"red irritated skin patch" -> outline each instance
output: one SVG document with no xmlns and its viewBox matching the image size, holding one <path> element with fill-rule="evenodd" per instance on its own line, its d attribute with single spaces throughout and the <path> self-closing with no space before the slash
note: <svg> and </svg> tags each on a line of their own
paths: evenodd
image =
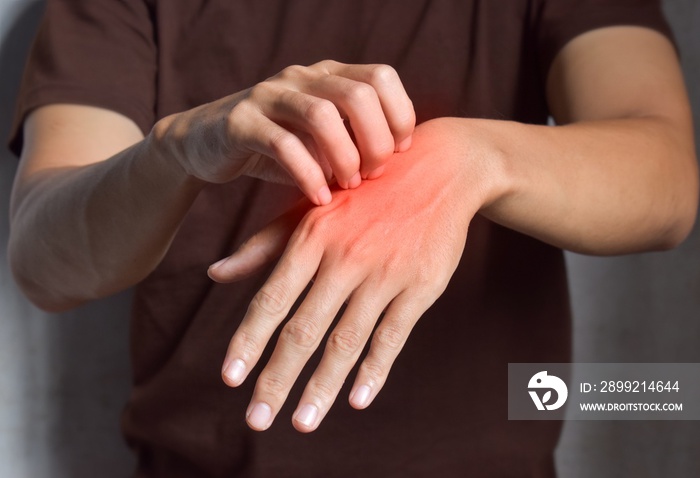
<svg viewBox="0 0 700 478">
<path fill-rule="evenodd" d="M 301 370 L 322 339 L 344 302 L 348 300 L 348 307 L 330 335 L 321 362 L 308 383 L 293 418 L 293 424 L 299 431 L 308 432 L 318 427 L 368 340 L 372 340 L 370 349 L 360 368 L 349 398 L 351 405 L 359 409 L 368 406 L 384 384 L 392 364 L 420 316 L 443 292 L 458 263 L 465 245 L 469 222 L 482 203 L 477 175 L 468 163 L 472 159 L 449 140 L 455 133 L 448 122 L 435 120 L 416 127 L 411 149 L 393 156 L 380 177 L 362 182 L 358 188 L 350 190 L 335 189 L 330 205 L 309 208 L 309 203 L 300 205 L 258 233 L 229 259 L 211 267 L 210 276 L 217 281 L 228 282 L 254 271 L 286 247 L 274 271 L 253 300 L 244 319 L 232 339 L 224 363 L 222 379 L 231 386 L 239 386 L 257 361 L 273 333 L 284 320 L 292 305 L 309 283 L 315 280 L 307 296 L 292 318 L 285 324 L 273 354 L 259 376 L 246 417 L 250 428 L 262 431 L 270 426 Z M 385 308 L 387 312 L 371 338 L 372 330 Z"/>
</svg>

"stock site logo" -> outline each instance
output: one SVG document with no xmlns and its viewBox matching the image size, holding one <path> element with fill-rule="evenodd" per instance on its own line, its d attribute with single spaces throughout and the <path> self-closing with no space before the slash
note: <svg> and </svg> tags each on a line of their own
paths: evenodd
<svg viewBox="0 0 700 478">
<path fill-rule="evenodd" d="M 553 375 L 547 375 L 547 371 L 541 371 L 532 376 L 528 384 L 529 393 L 538 410 L 557 410 L 564 404 L 568 396 L 568 389 L 564 381 Z M 557 397 L 554 403 L 548 404 L 552 397 L 552 389 L 556 392 Z M 542 390 L 547 390 L 541 397 L 537 392 Z"/>
</svg>

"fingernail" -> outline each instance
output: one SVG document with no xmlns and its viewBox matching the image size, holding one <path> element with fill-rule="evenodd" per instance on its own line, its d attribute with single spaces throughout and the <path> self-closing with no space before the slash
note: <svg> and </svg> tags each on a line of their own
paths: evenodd
<svg viewBox="0 0 700 478">
<path fill-rule="evenodd" d="M 412 136 L 409 136 L 403 140 L 398 144 L 397 151 L 400 152 L 404 152 L 408 150 L 411 146 L 412 142 Z"/>
<path fill-rule="evenodd" d="M 354 405 L 359 406 L 357 407 L 365 408 L 368 404 L 371 392 L 371 389 L 366 385 L 362 385 L 356 390 L 351 399 Z"/>
<path fill-rule="evenodd" d="M 367 179 L 375 179 L 382 175 L 385 169 L 385 166 L 380 166 L 368 174 Z"/>
<path fill-rule="evenodd" d="M 348 184 L 348 188 L 352 189 L 357 188 L 360 184 L 362 179 L 359 171 L 355 173 L 355 175 L 349 180 Z"/>
<path fill-rule="evenodd" d="M 245 363 L 240 359 L 235 359 L 228 364 L 223 372 L 229 382 L 233 385 L 239 385 L 243 380 L 244 375 L 245 371 Z"/>
<path fill-rule="evenodd" d="M 270 422 L 272 413 L 271 409 L 269 405 L 261 402 L 262 403 L 258 403 L 252 408 L 247 416 L 247 420 L 249 424 L 255 429 L 260 430 L 265 430 L 270 426 Z"/>
<path fill-rule="evenodd" d="M 330 203 L 332 199 L 332 196 L 328 186 L 324 186 L 318 191 L 317 195 L 318 201 L 320 205 L 326 205 Z"/>
<path fill-rule="evenodd" d="M 318 415 L 318 410 L 316 406 L 311 404 L 306 404 L 295 414 L 294 419 L 298 422 L 308 427 L 312 427 L 315 423 L 316 419 Z"/>
<path fill-rule="evenodd" d="M 229 258 L 227 257 L 213 264 L 209 267 L 209 270 L 213 270 L 217 268 L 227 261 Z"/>
</svg>

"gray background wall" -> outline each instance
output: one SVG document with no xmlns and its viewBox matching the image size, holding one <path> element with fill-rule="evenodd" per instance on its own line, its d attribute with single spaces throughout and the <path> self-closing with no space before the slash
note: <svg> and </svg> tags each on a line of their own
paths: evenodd
<svg viewBox="0 0 700 478">
<path fill-rule="evenodd" d="M 134 462 L 118 434 L 119 411 L 128 392 L 127 321 L 130 294 L 126 293 L 59 316 L 49 316 L 32 307 L 15 288 L 3 253 L 0 257 L 0 477 L 32 477 L 79 478 L 99 475 L 106 478 L 127 476 Z M 634 255 L 617 258 L 596 258 L 568 255 L 575 321 L 575 361 L 644 362 L 700 362 L 700 226 L 696 228 L 689 241 L 673 252 Z M 700 477 L 700 422 L 590 422 L 567 422 L 556 457 L 561 478 L 664 477 Z M 6 137 L 22 64 L 44 2 L 33 0 L 0 0 L 0 137 Z M 695 114 L 700 125 L 700 0 L 665 0 L 665 8 L 678 39 Z M 4 251 L 7 243 L 7 210 L 16 161 L 3 149 L 0 153 L 0 251 Z M 696 124 L 696 138 L 700 138 L 700 127 Z"/>
</svg>

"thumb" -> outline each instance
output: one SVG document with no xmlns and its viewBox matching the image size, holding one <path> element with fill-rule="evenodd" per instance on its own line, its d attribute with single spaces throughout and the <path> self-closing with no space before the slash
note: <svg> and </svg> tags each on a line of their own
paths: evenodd
<svg viewBox="0 0 700 478">
<path fill-rule="evenodd" d="M 221 260 L 210 266 L 207 273 L 210 278 L 216 282 L 225 283 L 237 281 L 255 273 L 274 260 L 280 257 L 296 227 L 311 205 L 305 198 L 297 205 L 274 220 L 247 240 L 230 256 Z"/>
</svg>

